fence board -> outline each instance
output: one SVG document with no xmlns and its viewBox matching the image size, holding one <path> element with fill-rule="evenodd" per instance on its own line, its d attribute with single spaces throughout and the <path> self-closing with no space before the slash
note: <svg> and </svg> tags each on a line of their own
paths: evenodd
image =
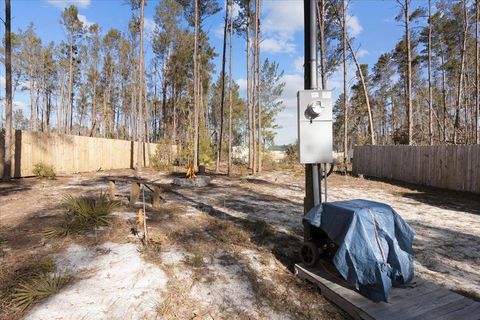
<svg viewBox="0 0 480 320">
<path fill-rule="evenodd" d="M 130 168 L 136 164 L 138 144 L 125 140 L 121 140 L 89 137 L 36 132 L 23 131 L 17 130 L 15 134 L 12 168 L 12 176 L 17 177 L 32 176 L 34 165 L 41 162 L 49 165 L 53 165 L 57 174 L 69 174 L 79 172 L 89 172 L 87 171 L 118 169 Z M 3 158 L 4 146 L 4 137 L 0 130 L 0 158 Z M 144 165 L 148 166 L 150 161 L 147 154 L 147 145 L 145 142 L 144 155 Z M 152 156 L 155 152 L 157 144 L 151 143 L 150 146 Z M 176 154 L 176 148 L 172 145 L 172 153 Z M 3 172 L 3 168 L 0 168 L 0 172 Z"/>
<path fill-rule="evenodd" d="M 480 193 L 480 145 L 439 145 L 435 146 L 354 146 L 353 173 L 373 177 L 396 180 L 416 184 L 453 190 Z"/>
</svg>

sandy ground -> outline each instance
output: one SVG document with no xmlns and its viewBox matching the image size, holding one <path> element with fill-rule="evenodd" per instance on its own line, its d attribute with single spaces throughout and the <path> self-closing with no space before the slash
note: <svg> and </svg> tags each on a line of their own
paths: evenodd
<svg viewBox="0 0 480 320">
<path fill-rule="evenodd" d="M 166 287 L 167 278 L 164 272 L 157 267 L 142 260 L 136 246 L 132 244 L 119 244 L 107 242 L 92 249 L 78 245 L 70 245 L 63 253 L 54 255 L 60 272 L 75 273 L 75 282 L 50 299 L 45 303 L 39 305 L 30 312 L 26 318 L 32 320 L 69 319 L 81 318 L 88 319 L 134 319 L 155 318 L 155 305 L 160 291 Z"/>
<path fill-rule="evenodd" d="M 0 318 L 57 319 L 231 319 L 341 319 L 347 317 L 309 286 L 293 276 L 292 267 L 296 261 L 302 233 L 301 225 L 303 194 L 302 174 L 291 172 L 268 172 L 253 178 L 245 179 L 214 175 L 210 187 L 193 189 L 175 187 L 161 195 L 165 202 L 160 212 L 149 211 L 149 232 L 154 244 L 144 249 L 128 232 L 135 212 L 125 208 L 116 213 L 119 222 L 97 239 L 45 240 L 41 232 L 44 228 L 58 223 L 63 211 L 60 204 L 66 194 L 94 194 L 106 190 L 105 175 L 131 175 L 130 170 L 112 172 L 102 172 L 64 177 L 53 180 L 24 179 L 7 184 L 0 184 L 0 271 L 0 289 L 7 291 L 14 281 L 15 272 L 38 255 L 53 256 L 59 270 L 75 275 L 74 280 L 59 293 L 22 312 L 5 303 Z M 422 189 L 357 178 L 334 175 L 329 178 L 328 201 L 362 198 L 389 203 L 417 232 L 414 247 L 416 255 L 415 269 L 417 275 L 474 298 L 480 299 L 480 198 L 476 196 L 431 189 Z M 146 171 L 144 177 L 170 184 L 172 176 Z M 128 185 L 119 183 L 117 193 L 122 199 L 128 194 Z"/>
</svg>

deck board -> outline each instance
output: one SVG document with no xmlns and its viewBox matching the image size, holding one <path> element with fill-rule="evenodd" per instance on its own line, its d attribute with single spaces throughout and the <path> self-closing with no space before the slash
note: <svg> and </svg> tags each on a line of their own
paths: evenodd
<svg viewBox="0 0 480 320">
<path fill-rule="evenodd" d="M 382 302 L 377 303 L 370 300 L 348 286 L 345 281 L 338 276 L 333 274 L 321 265 L 312 269 L 307 268 L 295 264 L 295 271 L 298 276 L 317 285 L 323 295 L 350 315 L 353 319 L 364 320 L 382 319 L 397 320 L 443 319 L 448 320 L 480 320 L 480 303 L 423 279 L 416 279 L 412 285 L 404 288 L 392 288 L 388 303 Z"/>
</svg>

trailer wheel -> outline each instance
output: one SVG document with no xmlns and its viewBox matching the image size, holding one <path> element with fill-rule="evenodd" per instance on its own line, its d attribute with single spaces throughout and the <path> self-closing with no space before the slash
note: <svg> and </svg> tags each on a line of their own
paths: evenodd
<svg viewBox="0 0 480 320">
<path fill-rule="evenodd" d="M 320 256 L 319 248 L 318 247 L 314 242 L 308 241 L 303 243 L 300 252 L 300 257 L 303 263 L 306 267 L 312 267 L 316 265 L 319 260 Z"/>
</svg>

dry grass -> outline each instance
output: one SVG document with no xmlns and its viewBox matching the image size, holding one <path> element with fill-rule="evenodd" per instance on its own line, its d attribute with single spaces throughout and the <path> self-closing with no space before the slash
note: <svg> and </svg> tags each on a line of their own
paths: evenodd
<svg viewBox="0 0 480 320">
<path fill-rule="evenodd" d="M 207 227 L 206 232 L 210 234 L 222 242 L 227 244 L 231 244 L 245 246 L 250 246 L 250 235 L 247 231 L 230 221 L 225 220 L 221 220 L 217 218 L 211 218 L 208 226 Z"/>
<path fill-rule="evenodd" d="M 192 303 L 188 298 L 188 294 L 190 290 L 191 286 L 187 284 L 187 286 L 184 281 L 177 280 L 170 280 L 161 301 L 156 304 L 155 309 L 158 316 L 162 319 L 174 319 L 185 318 L 184 316 L 183 310 L 187 309 L 188 304 Z"/>
<path fill-rule="evenodd" d="M 160 244 L 148 244 L 143 246 L 139 249 L 139 250 L 142 255 L 143 259 L 148 262 L 151 263 L 159 265 L 162 263 L 162 259 L 161 255 L 162 249 Z"/>
<path fill-rule="evenodd" d="M 205 262 L 204 260 L 205 256 L 205 252 L 202 250 L 202 246 L 198 245 L 196 245 L 189 250 L 191 256 L 187 256 L 184 261 L 185 264 L 193 268 L 201 268 L 205 266 Z"/>
<path fill-rule="evenodd" d="M 0 319 L 15 319 L 20 318 L 26 309 L 40 300 L 56 293 L 69 282 L 71 276 L 56 274 L 56 266 L 52 258 L 46 255 L 40 256 L 25 255 L 14 260 L 9 260 L 8 264 L 2 264 L 0 271 L 0 307 Z"/>
</svg>

